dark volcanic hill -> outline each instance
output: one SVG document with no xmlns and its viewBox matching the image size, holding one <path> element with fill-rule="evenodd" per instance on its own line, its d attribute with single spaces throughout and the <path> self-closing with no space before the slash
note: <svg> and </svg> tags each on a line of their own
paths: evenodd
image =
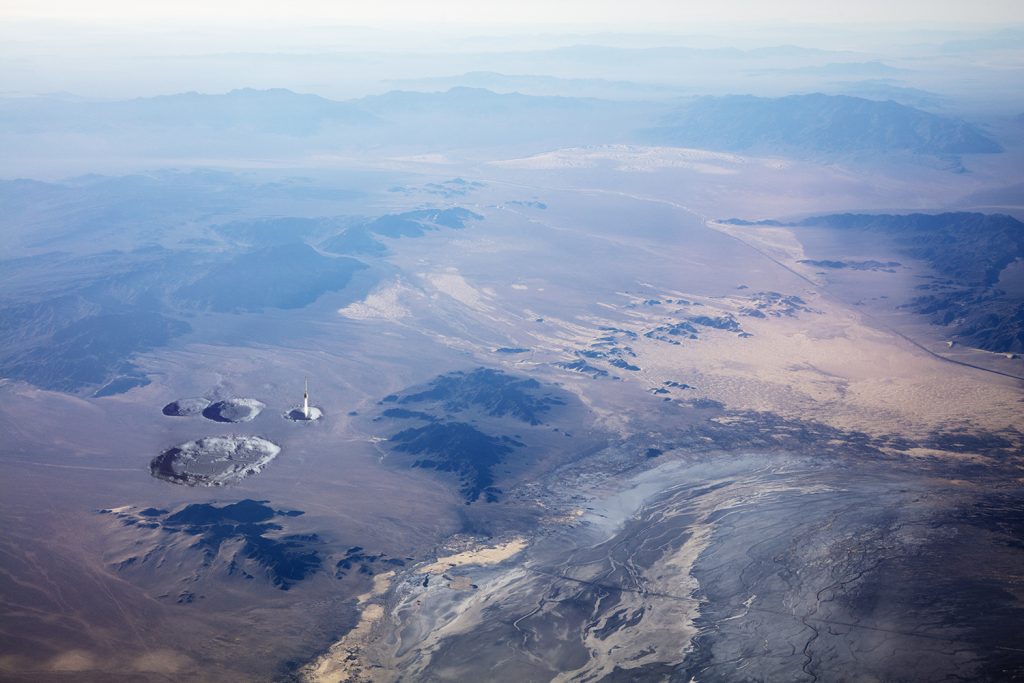
<svg viewBox="0 0 1024 683">
<path fill-rule="evenodd" d="M 743 96 L 703 97 L 683 106 L 665 117 L 657 128 L 647 131 L 648 138 L 654 143 L 723 150 L 800 151 L 832 154 L 903 151 L 936 155 L 1001 152 L 1002 147 L 976 127 L 965 122 L 932 114 L 891 101 L 880 102 L 856 97 L 811 94 L 774 98 Z"/>
<path fill-rule="evenodd" d="M 367 266 L 350 258 L 324 256 L 305 244 L 297 243 L 271 247 L 240 255 L 177 292 L 184 301 L 216 311 L 225 312 L 259 311 L 268 308 L 300 308 L 311 303 L 326 292 L 341 290 L 348 284 L 354 274 Z"/>
<path fill-rule="evenodd" d="M 405 461 L 410 467 L 453 473 L 459 480 L 460 493 L 468 505 L 482 498 L 488 502 L 498 502 L 503 490 L 495 485 L 503 478 L 496 469 L 498 465 L 529 457 L 521 434 L 534 435 L 548 431 L 547 419 L 571 402 L 571 397 L 562 389 L 541 383 L 531 378 L 507 374 L 499 370 L 481 367 L 470 371 L 457 371 L 438 376 L 425 385 L 384 397 L 379 403 L 384 407 L 375 422 L 387 419 L 390 426 L 401 420 L 404 428 L 389 434 L 388 443 L 392 452 L 416 456 Z M 506 430 L 514 424 L 515 435 L 493 433 L 500 429 Z"/>
<path fill-rule="evenodd" d="M 386 251 L 386 247 L 375 236 L 395 238 L 404 237 L 419 237 L 428 232 L 443 228 L 462 229 L 468 220 L 480 220 L 484 217 L 461 207 L 451 207 L 443 209 L 421 209 L 395 214 L 389 214 L 351 226 L 343 232 L 325 241 L 321 246 L 330 252 L 349 254 L 380 254 Z"/>
<path fill-rule="evenodd" d="M 132 374 L 132 365 L 126 360 L 129 356 L 165 345 L 173 338 L 191 330 L 188 323 L 145 310 L 134 310 L 129 312 L 91 315 L 60 326 L 50 335 L 39 342 L 19 350 L 0 352 L 0 376 L 21 379 L 42 388 L 61 391 L 73 391 L 86 386 L 100 384 L 110 379 L 111 373 L 119 371 Z M 139 378 L 124 388 L 147 384 L 146 380 Z M 11 311 L 1 310 L 0 319 Z"/>
<path fill-rule="evenodd" d="M 179 604 L 192 602 L 199 578 L 210 573 L 250 580 L 261 578 L 277 589 L 286 591 L 319 571 L 323 560 L 324 544 L 318 535 L 287 533 L 287 519 L 302 515 L 303 511 L 274 509 L 264 501 L 245 499 L 226 505 L 192 503 L 174 512 L 153 508 L 141 510 L 104 510 L 100 512 L 115 515 L 125 527 L 159 530 L 161 534 L 137 540 L 134 552 L 114 566 L 121 572 L 146 572 L 146 567 L 159 567 L 166 562 L 179 568 L 189 567 L 194 572 L 187 581 L 179 581 L 178 587 L 169 582 L 168 588 L 183 591 L 176 597 Z"/>
<path fill-rule="evenodd" d="M 438 410 L 448 413 L 460 413 L 466 411 L 479 410 L 493 417 L 509 416 L 535 426 L 540 425 L 545 414 L 554 406 L 564 405 L 566 399 L 533 379 L 513 376 L 500 371 L 487 368 L 478 368 L 470 372 L 453 372 L 435 378 L 424 390 L 407 393 L 401 397 L 392 395 L 384 398 L 382 403 L 417 404 L 434 404 Z"/>
</svg>

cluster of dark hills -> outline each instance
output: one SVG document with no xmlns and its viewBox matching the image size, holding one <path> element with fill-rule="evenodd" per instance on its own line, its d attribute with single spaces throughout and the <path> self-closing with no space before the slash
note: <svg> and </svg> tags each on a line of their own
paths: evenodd
<svg viewBox="0 0 1024 683">
<path fill-rule="evenodd" d="M 1024 257 L 1024 224 L 1009 215 L 957 212 L 953 213 L 927 214 L 919 213 L 902 215 L 840 214 L 813 217 L 802 220 L 797 225 L 824 227 L 838 230 L 877 233 L 891 239 L 902 253 L 927 262 L 941 275 L 972 286 L 991 286 L 996 284 L 1003 269 L 1018 258 Z"/>
<path fill-rule="evenodd" d="M 949 327 L 953 334 L 970 345 L 994 352 L 1024 352 L 1024 298 L 1019 291 L 1008 291 L 1000 286 L 1000 277 L 1007 267 L 1024 259 L 1024 223 L 1008 215 L 959 212 L 955 213 L 894 215 L 884 214 L 839 214 L 810 217 L 789 225 L 868 234 L 888 241 L 899 254 L 926 262 L 936 273 L 907 304 L 910 309 L 927 316 L 933 323 Z M 782 225 L 780 221 L 762 221 L 757 224 Z M 734 220 L 734 224 L 753 224 Z"/>
<path fill-rule="evenodd" d="M 393 452 L 417 456 L 410 463 L 411 467 L 452 473 L 459 478 L 461 494 L 468 505 L 483 497 L 488 503 L 499 500 L 502 490 L 496 486 L 495 468 L 526 445 L 516 436 L 489 433 L 477 423 L 480 418 L 509 418 L 530 427 L 539 427 L 552 410 L 567 403 L 568 399 L 562 391 L 542 385 L 534 379 L 515 376 L 490 368 L 477 368 L 469 372 L 458 371 L 438 376 L 424 386 L 387 396 L 379 402 L 384 408 L 379 419 L 413 421 L 420 424 L 393 432 L 388 439 Z"/>
<path fill-rule="evenodd" d="M 468 505 L 483 496 L 487 502 L 497 502 L 502 492 L 495 484 L 494 467 L 502 462 L 517 448 L 521 448 L 524 444 L 508 436 L 493 436 L 468 423 L 431 421 L 428 425 L 404 429 L 391 436 L 389 440 L 393 451 L 420 456 L 411 465 L 415 468 L 432 469 L 443 472 L 451 472 L 460 478 L 460 492 Z"/>
<path fill-rule="evenodd" d="M 285 519 L 302 515 L 302 511 L 279 511 L 269 506 L 267 501 L 244 500 L 224 505 L 204 503 L 189 504 L 174 512 L 153 508 L 144 509 L 136 515 L 117 513 L 125 525 L 159 529 L 167 535 L 164 543 L 120 564 L 122 570 L 150 563 L 158 564 L 163 560 L 166 547 L 182 540 L 193 550 L 201 554 L 203 570 L 216 566 L 222 568 L 229 574 L 251 579 L 260 576 L 280 590 L 287 590 L 320 570 L 323 563 L 324 542 L 315 534 L 288 534 L 282 523 Z"/>
</svg>

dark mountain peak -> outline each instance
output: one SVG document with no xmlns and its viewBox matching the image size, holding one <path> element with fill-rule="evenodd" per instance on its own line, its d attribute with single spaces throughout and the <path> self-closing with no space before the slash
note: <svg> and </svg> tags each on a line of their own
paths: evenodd
<svg viewBox="0 0 1024 683">
<path fill-rule="evenodd" d="M 839 214 L 811 217 L 799 222 L 800 226 L 817 226 L 843 230 L 859 230 L 886 234 L 906 253 L 928 262 L 946 277 L 951 277 L 966 284 L 988 286 L 996 283 L 1003 268 L 1019 258 L 1024 258 L 1024 223 L 1008 215 L 971 212 L 950 212 L 935 214 L 914 213 L 901 215 L 879 214 Z"/>
<path fill-rule="evenodd" d="M 265 521 L 275 516 L 275 511 L 266 505 L 267 501 L 258 501 L 250 499 L 245 499 L 240 501 L 219 507 L 212 504 L 197 503 L 188 505 L 173 514 L 167 516 L 164 521 L 168 524 L 182 524 L 207 525 L 231 522 L 244 523 L 252 523 Z"/>
<path fill-rule="evenodd" d="M 1011 216 L 1004 214 L 986 214 L 978 212 L 946 212 L 934 214 L 922 213 L 898 214 L 859 214 L 851 213 L 824 215 L 806 218 L 799 225 L 826 225 L 837 228 L 872 229 L 929 232 L 952 228 L 968 229 L 972 233 L 986 233 L 1005 228 L 1018 231 L 1024 238 L 1024 223 Z"/>
<path fill-rule="evenodd" d="M 845 95 L 832 95 L 817 92 L 774 98 L 740 95 L 702 97 L 683 105 L 662 120 L 662 126 L 649 132 L 651 139 L 660 143 L 713 149 L 771 151 L 781 150 L 833 154 L 864 152 L 888 153 L 900 151 L 936 155 L 1002 152 L 1002 147 L 975 126 L 962 121 L 933 114 L 889 100 L 880 101 Z"/>
</svg>

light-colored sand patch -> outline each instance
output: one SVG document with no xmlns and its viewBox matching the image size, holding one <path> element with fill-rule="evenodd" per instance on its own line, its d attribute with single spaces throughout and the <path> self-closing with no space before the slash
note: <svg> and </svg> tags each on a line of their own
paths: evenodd
<svg viewBox="0 0 1024 683">
<path fill-rule="evenodd" d="M 729 408 L 771 412 L 796 420 L 809 419 L 843 429 L 853 429 L 879 435 L 891 433 L 898 424 L 908 436 L 921 437 L 933 431 L 959 427 L 999 430 L 1021 426 L 1019 387 L 977 371 L 944 363 L 916 348 L 893 333 L 871 326 L 863 316 L 843 304 L 800 291 L 816 313 L 802 312 L 793 317 L 758 319 L 736 314 L 742 300 L 732 298 L 703 302 L 702 310 L 687 306 L 685 314 L 700 312 L 715 316 L 731 312 L 752 337 L 742 338 L 731 332 L 701 328 L 699 340 L 685 340 L 679 346 L 643 337 L 644 330 L 679 319 L 676 314 L 666 316 L 661 307 L 638 306 L 622 312 L 630 318 L 626 326 L 640 336 L 629 344 L 638 357 L 631 361 L 643 369 L 622 377 L 659 386 L 665 380 L 682 379 L 695 388 L 679 399 L 705 397 L 723 402 Z"/>
<path fill-rule="evenodd" d="M 96 658 L 90 653 L 84 650 L 77 649 L 68 651 L 56 656 L 50 661 L 47 668 L 52 671 L 57 672 L 79 672 L 92 670 L 96 668 Z"/>
<path fill-rule="evenodd" d="M 548 525 L 572 525 L 578 523 L 586 511 L 582 508 L 574 508 L 566 512 L 554 513 L 544 516 L 541 521 L 541 524 Z M 542 501 L 537 501 L 538 506 L 544 507 Z"/>
<path fill-rule="evenodd" d="M 782 166 L 779 160 L 759 160 L 732 154 L 689 148 L 622 145 L 602 145 L 591 147 L 565 148 L 528 157 L 490 162 L 497 167 L 541 170 L 564 169 L 580 169 L 604 167 L 627 172 L 653 172 L 665 169 L 682 169 L 710 175 L 733 175 L 738 173 L 742 167 L 752 163 L 774 170 L 780 170 Z"/>
<path fill-rule="evenodd" d="M 444 272 L 424 274 L 423 277 L 438 291 L 474 310 L 485 310 L 489 308 L 485 303 L 486 294 L 470 285 L 454 268 Z"/>
<path fill-rule="evenodd" d="M 422 298 L 422 294 L 398 282 L 394 282 L 378 289 L 367 296 L 363 301 L 350 304 L 338 310 L 339 315 L 356 320 L 372 320 L 379 319 L 397 321 L 408 317 L 411 313 L 405 302 L 417 298 Z"/>
<path fill-rule="evenodd" d="M 710 543 L 713 527 L 702 519 L 691 527 L 692 534 L 679 550 L 641 571 L 646 591 L 658 593 L 665 592 L 676 597 L 672 600 L 664 600 L 633 592 L 620 592 L 620 601 L 613 614 L 605 614 L 583 634 L 583 644 L 592 656 L 582 668 L 558 674 L 552 681 L 561 683 L 584 680 L 598 680 L 618 670 L 628 670 L 661 663 L 681 664 L 691 646 L 691 640 L 699 631 L 695 624 L 701 601 L 695 594 L 700 584 L 691 574 L 693 564 Z M 624 614 L 642 614 L 643 629 L 613 628 L 605 635 L 602 630 L 613 620 Z"/>
<path fill-rule="evenodd" d="M 441 557 L 435 562 L 420 568 L 416 571 L 422 574 L 441 574 L 454 567 L 469 565 L 491 565 L 500 563 L 512 557 L 527 547 L 527 541 L 523 538 L 516 538 L 507 542 L 493 546 L 463 551 L 446 557 Z"/>
<path fill-rule="evenodd" d="M 455 577 L 451 577 L 448 583 L 448 588 L 455 590 L 472 590 L 473 586 L 472 579 L 467 576 L 457 576 Z"/>
<path fill-rule="evenodd" d="M 914 447 L 901 452 L 912 457 L 919 458 L 935 458 L 945 460 L 955 460 L 965 462 L 972 462 L 980 464 L 985 464 L 989 461 L 982 456 L 974 453 L 957 452 L 921 447 Z"/>
<path fill-rule="evenodd" d="M 363 604 L 376 597 L 382 596 L 386 592 L 390 585 L 390 581 L 396 574 L 393 571 L 374 575 L 371 590 L 358 596 L 357 597 L 357 603 Z"/>
<path fill-rule="evenodd" d="M 21 657 L 14 655 L 2 655 L 0 658 L 0 673 L 5 673 L 12 674 L 16 672 L 23 671 L 28 668 L 26 658 Z"/>
<path fill-rule="evenodd" d="M 815 282 L 819 280 L 814 274 L 817 268 L 803 266 L 797 262 L 805 258 L 803 246 L 789 228 L 769 226 L 739 226 L 711 221 L 707 221 L 709 227 L 729 235 L 744 242 L 773 259 L 786 262 L 790 266 Z"/>
<path fill-rule="evenodd" d="M 135 659 L 132 663 L 132 668 L 137 671 L 159 673 L 168 675 L 178 673 L 192 664 L 192 660 L 182 653 L 171 650 L 162 649 L 149 652 Z"/>
<path fill-rule="evenodd" d="M 602 334 L 601 327 L 626 328 L 638 337 L 620 341 L 637 354 L 630 360 L 642 370 L 623 374 L 606 367 L 621 380 L 658 387 L 671 380 L 684 381 L 694 388 L 672 395 L 686 411 L 686 399 L 710 398 L 724 403 L 728 408 L 770 412 L 795 420 L 811 420 L 842 429 L 863 431 L 876 435 L 892 434 L 896 424 L 910 437 L 923 438 L 935 431 L 959 428 L 999 430 L 1021 428 L 1020 389 L 1014 382 L 943 362 L 917 348 L 890 331 L 876 327 L 859 310 L 815 293 L 809 285 L 783 293 L 801 296 L 810 310 L 797 310 L 795 314 L 754 318 L 743 313 L 753 302 L 750 293 L 711 298 L 657 287 L 642 295 L 621 292 L 622 299 L 603 304 L 609 315 L 584 315 L 571 322 L 545 317 L 545 325 L 535 328 L 533 349 L 570 356 Z M 677 345 L 644 336 L 648 331 L 700 314 L 715 317 L 730 314 L 752 337 L 742 338 L 733 332 L 701 327 L 698 340 L 680 339 Z M 625 434 L 631 429 L 621 410 L 603 411 L 582 393 L 579 399 L 593 409 L 601 428 Z M 802 255 L 788 230 L 767 231 L 765 235 L 780 257 Z M 644 299 L 674 299 L 689 301 L 687 305 L 645 306 Z"/>
<path fill-rule="evenodd" d="M 693 647 L 692 639 L 699 631 L 695 622 L 700 613 L 699 583 L 692 573 L 695 563 L 711 542 L 717 519 L 724 511 L 756 504 L 757 500 L 785 494 L 813 495 L 835 490 L 823 484 L 800 485 L 787 481 L 772 482 L 755 475 L 751 477 L 707 478 L 707 484 L 726 484 L 713 494 L 693 500 L 686 495 L 658 510 L 658 518 L 697 512 L 697 518 L 687 526 L 690 535 L 680 547 L 665 554 L 648 566 L 632 565 L 632 574 L 643 591 L 622 591 L 612 612 L 594 612 L 600 616 L 582 632 L 583 643 L 591 653 L 588 661 L 580 668 L 560 674 L 551 680 L 562 682 L 603 679 L 617 669 L 628 670 L 656 664 L 679 665 Z M 610 533 L 623 529 L 626 520 L 634 519 L 656 492 L 664 491 L 674 483 L 698 477 L 707 465 L 692 466 L 682 461 L 669 461 L 630 479 L 629 486 L 592 503 L 599 509 L 588 516 Z M 614 621 L 634 614 L 639 622 L 628 629 L 616 627 Z M 738 472 L 756 472 L 753 461 L 734 463 Z"/>
<path fill-rule="evenodd" d="M 28 672 L 39 670 L 39 663 L 25 656 L 11 655 L 4 655 L 0 657 L 0 680 L 17 680 L 18 676 L 24 678 Z"/>
<path fill-rule="evenodd" d="M 330 648 L 327 652 L 305 668 L 300 674 L 303 680 L 313 683 L 333 683 L 352 680 L 369 681 L 388 680 L 387 672 L 366 669 L 362 655 L 366 647 L 373 639 L 374 629 L 382 620 L 385 614 L 383 605 L 368 602 L 383 595 L 389 587 L 395 572 L 374 575 L 373 586 L 370 591 L 359 596 L 357 600 L 362 606 L 358 624 Z"/>
<path fill-rule="evenodd" d="M 421 611 L 420 600 L 424 599 L 423 594 L 411 594 L 395 613 L 402 612 L 400 619 L 410 627 L 393 642 L 381 642 L 388 651 L 379 653 L 390 675 L 382 675 L 380 681 L 427 680 L 424 672 L 431 664 L 434 656 L 446 640 L 468 633 L 487 623 L 489 611 L 505 597 L 518 591 L 535 580 L 535 576 L 517 565 L 486 578 L 477 591 L 445 591 L 445 597 L 454 600 L 443 615 L 437 615 L 431 608 Z"/>
</svg>

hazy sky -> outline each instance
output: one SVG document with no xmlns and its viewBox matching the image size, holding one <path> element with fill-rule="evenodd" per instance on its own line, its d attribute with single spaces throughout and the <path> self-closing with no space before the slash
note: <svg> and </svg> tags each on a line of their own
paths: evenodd
<svg viewBox="0 0 1024 683">
<path fill-rule="evenodd" d="M 794 21 L 807 22 L 1024 23 L 1024 2 L 1020 0 L 631 0 L 413 0 L 177 0 L 169 3 L 143 0 L 1 0 L 0 17 L 11 19 L 55 19 L 88 20 L 103 23 L 131 23 L 170 19 L 189 22 L 256 21 L 327 21 L 350 24 L 377 24 L 385 22 L 453 22 L 476 23 L 510 22 L 538 24 L 609 24 L 656 25 L 665 23 Z"/>
</svg>

